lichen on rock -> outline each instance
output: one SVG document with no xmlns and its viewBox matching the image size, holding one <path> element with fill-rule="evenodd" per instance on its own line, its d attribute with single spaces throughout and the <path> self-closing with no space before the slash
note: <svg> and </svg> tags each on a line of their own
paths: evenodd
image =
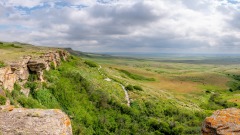
<svg viewBox="0 0 240 135">
<path fill-rule="evenodd" d="M 213 115 L 209 117 L 206 118 L 203 123 L 202 130 L 202 135 L 236 135 L 240 134 L 240 109 L 233 108 L 229 108 L 227 109 L 219 110 L 215 111 Z"/>
<path fill-rule="evenodd" d="M 70 120 L 67 115 L 60 110 L 56 109 L 50 109 L 46 110 L 42 109 L 33 109 L 15 108 L 12 106 L 0 106 L 0 130 L 2 134 L 11 135 L 21 134 L 38 135 L 72 135 L 72 131 L 71 124 Z"/>
</svg>

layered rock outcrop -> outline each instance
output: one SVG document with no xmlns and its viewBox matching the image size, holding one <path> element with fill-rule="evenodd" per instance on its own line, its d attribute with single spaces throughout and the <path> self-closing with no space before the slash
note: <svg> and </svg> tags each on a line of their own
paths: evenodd
<svg viewBox="0 0 240 135">
<path fill-rule="evenodd" d="M 7 89 L 10 91 L 12 91 L 14 87 L 14 83 L 17 82 L 23 82 L 27 80 L 29 76 L 30 73 L 37 74 L 40 81 L 44 81 L 43 76 L 43 71 L 45 70 L 49 70 L 53 65 L 55 69 L 61 62 L 61 60 L 66 60 L 69 55 L 69 53 L 63 50 L 58 50 L 55 52 L 49 52 L 42 55 L 38 57 L 28 56 L 24 56 L 21 61 L 10 63 L 9 66 L 8 66 L 1 68 L 0 69 L 0 87 L 4 87 L 2 88 Z"/>
<path fill-rule="evenodd" d="M 0 109 L 0 134 L 5 135 L 18 135 L 22 134 L 27 135 L 72 135 L 72 131 L 71 124 L 70 120 L 67 115 L 60 110 L 56 109 L 50 109 L 46 110 L 40 109 L 31 109 L 15 108 L 12 106 L 1 106 Z"/>
<path fill-rule="evenodd" d="M 5 106 L 0 106 L 0 135 L 14 135 L 18 134 L 37 135 L 72 135 L 71 122 L 67 115 L 60 110 L 54 109 L 45 109 L 47 110 L 39 109 L 35 109 L 15 108 L 10 105 L 10 100 L 7 101 Z M 20 90 L 27 96 L 30 90 L 25 89 L 23 86 L 27 81 L 31 73 L 32 74 L 37 74 L 39 80 L 44 82 L 43 73 L 44 70 L 48 70 L 52 67 L 55 68 L 60 64 L 62 60 L 66 60 L 69 54 L 62 50 L 58 50 L 54 52 L 51 51 L 40 56 L 23 56 L 21 61 L 13 62 L 9 62 L 7 67 L 0 68 L 0 96 L 6 96 L 4 89 L 10 91 L 10 92 L 14 89 L 14 85 L 16 82 L 21 85 L 22 89 Z"/>
<path fill-rule="evenodd" d="M 202 135 L 239 135 L 240 133 L 240 109 L 233 108 L 229 108 L 227 109 L 219 110 L 215 112 L 214 113 L 212 116 L 206 118 L 204 122 L 203 121 L 202 131 Z"/>
</svg>

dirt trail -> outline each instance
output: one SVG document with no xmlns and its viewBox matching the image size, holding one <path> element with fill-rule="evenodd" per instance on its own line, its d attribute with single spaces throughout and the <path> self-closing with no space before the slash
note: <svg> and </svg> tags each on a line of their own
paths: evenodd
<svg viewBox="0 0 240 135">
<path fill-rule="evenodd" d="M 131 102 L 130 101 L 129 95 L 124 85 L 120 83 L 115 81 L 117 83 L 121 86 L 125 94 L 125 98 L 127 101 L 127 105 L 130 107 Z M 100 65 L 98 69 L 98 72 L 103 76 L 104 76 L 105 79 L 103 80 L 109 81 L 107 82 L 113 81 L 104 74 L 99 70 L 103 67 Z"/>
<path fill-rule="evenodd" d="M 125 99 L 127 100 L 127 104 L 130 108 L 130 99 L 127 91 L 124 86 L 120 83 L 118 84 L 121 86 L 125 93 Z"/>
</svg>

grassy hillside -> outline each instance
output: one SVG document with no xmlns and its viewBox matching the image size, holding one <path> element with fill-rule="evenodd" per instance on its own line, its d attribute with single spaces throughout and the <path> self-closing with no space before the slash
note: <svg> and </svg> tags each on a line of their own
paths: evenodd
<svg viewBox="0 0 240 135">
<path fill-rule="evenodd" d="M 228 64 L 227 66 L 223 64 L 206 64 L 187 63 L 141 59 L 112 57 L 104 55 L 84 54 L 81 53 L 81 57 L 71 55 L 67 62 L 62 62 L 61 66 L 44 73 L 45 82 L 42 83 L 36 80 L 36 75 L 32 74 L 25 86 L 31 89 L 29 97 L 24 96 L 20 91 L 20 86 L 16 82 L 12 93 L 7 92 L 7 96 L 13 105 L 29 108 L 57 108 L 61 109 L 68 114 L 72 121 L 73 131 L 75 135 L 84 134 L 119 134 L 123 135 L 128 134 L 141 134 L 145 135 L 156 134 L 177 135 L 181 134 L 185 135 L 190 134 L 200 134 L 200 130 L 203 119 L 217 109 L 240 106 L 239 96 L 240 92 L 239 65 Z M 21 49 L 27 46 L 20 45 L 16 48 L 4 43 L 3 51 L 2 55 L 5 57 L 7 53 L 17 55 L 21 55 L 18 52 L 24 51 L 28 53 L 35 54 L 48 50 L 45 48 L 40 51 L 34 50 L 40 47 L 29 46 L 21 51 Z M 125 98 L 125 94 L 120 84 L 124 85 L 128 91 L 131 102 L 131 107 L 127 106 L 127 101 Z M 108 77 L 112 81 L 105 81 Z"/>
</svg>

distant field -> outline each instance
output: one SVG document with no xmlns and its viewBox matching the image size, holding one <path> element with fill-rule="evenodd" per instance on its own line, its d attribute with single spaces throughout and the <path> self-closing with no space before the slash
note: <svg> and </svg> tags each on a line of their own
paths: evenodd
<svg viewBox="0 0 240 135">
<path fill-rule="evenodd" d="M 143 99 L 146 95 L 150 94 L 154 95 L 158 97 L 164 97 L 164 92 L 170 93 L 176 97 L 181 98 L 182 101 L 194 102 L 199 105 L 199 100 L 194 100 L 199 97 L 203 102 L 209 98 L 205 91 L 215 92 L 226 93 L 228 94 L 223 94 L 223 99 L 236 103 L 240 105 L 238 100 L 234 98 L 239 92 L 232 93 L 228 93 L 229 87 L 227 83 L 234 80 L 226 74 L 240 74 L 240 57 L 236 56 L 227 56 L 223 55 L 215 56 L 193 56 L 189 57 L 189 61 L 186 56 L 176 57 L 172 56 L 168 58 L 167 56 L 156 58 L 140 58 L 132 57 L 134 58 L 126 57 L 113 57 L 107 56 L 99 57 L 99 55 L 95 58 L 92 54 L 91 57 L 86 57 L 86 59 L 90 59 L 97 62 L 103 66 L 108 74 L 125 82 L 134 84 L 138 84 L 147 90 L 146 93 L 141 95 Z M 135 80 L 118 71 L 118 70 L 124 70 L 129 72 L 135 74 L 149 78 L 154 78 L 156 81 L 151 81 Z M 140 97 L 133 92 L 132 96 L 138 98 Z"/>
</svg>

